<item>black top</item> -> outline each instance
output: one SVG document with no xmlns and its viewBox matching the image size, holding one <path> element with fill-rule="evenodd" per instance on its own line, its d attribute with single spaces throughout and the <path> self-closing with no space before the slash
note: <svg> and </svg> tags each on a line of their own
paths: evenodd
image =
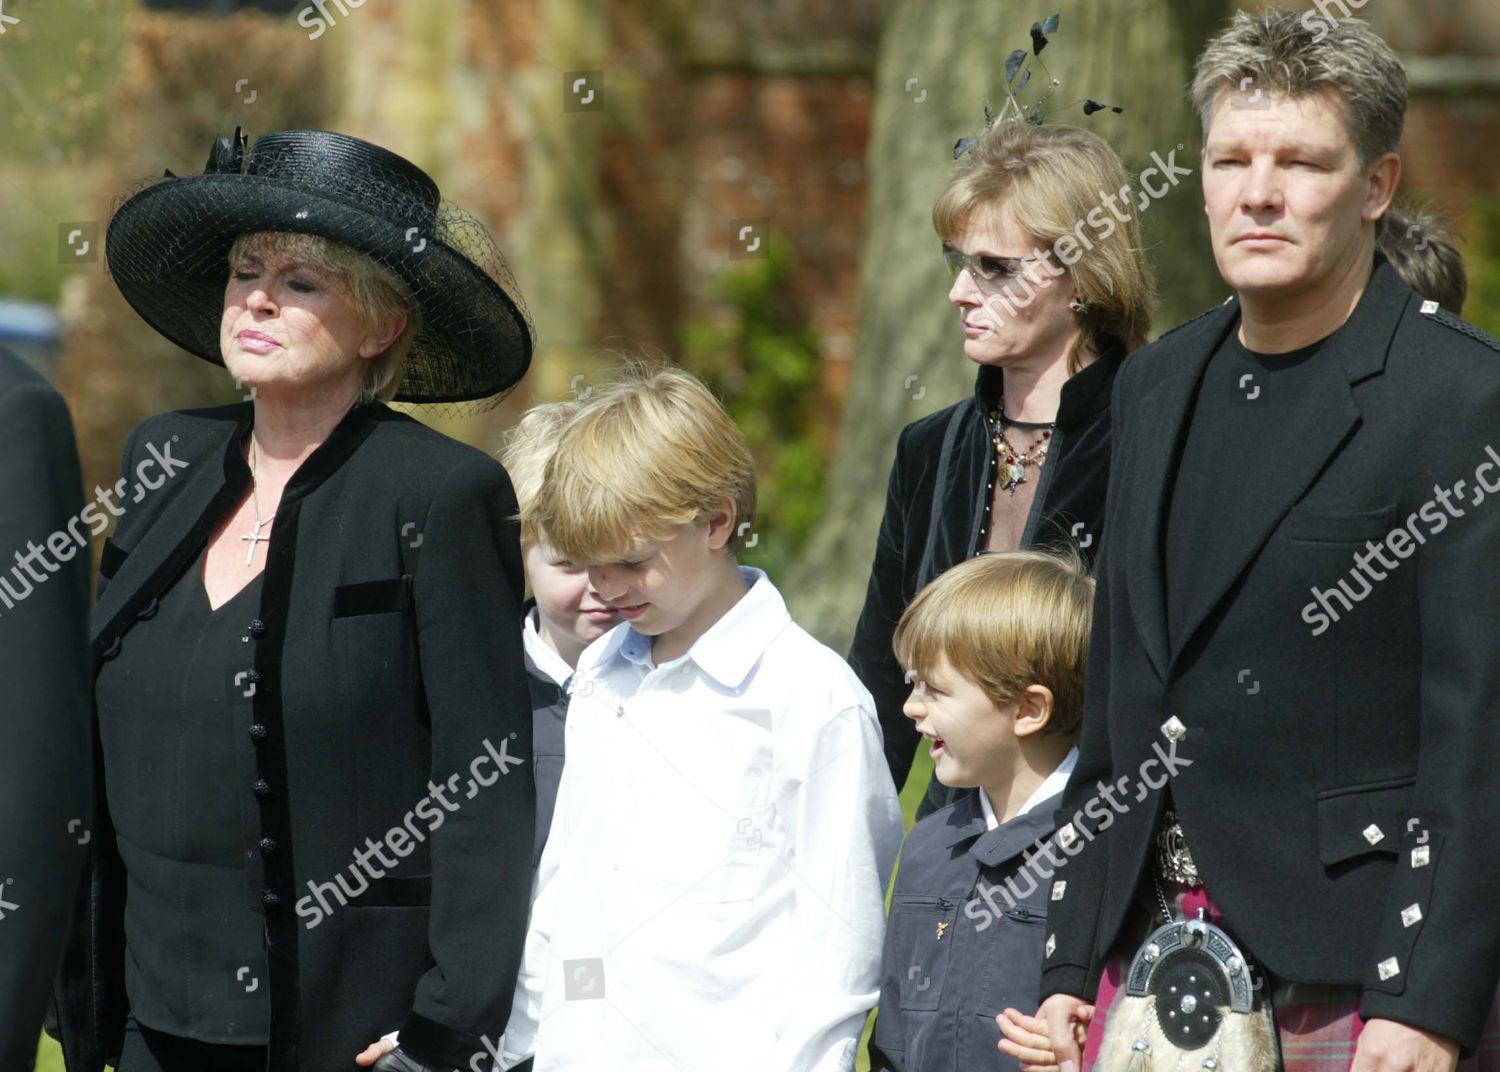
<svg viewBox="0 0 1500 1072">
<path fill-rule="evenodd" d="M 1165 519 L 1164 566 L 1167 625 L 1174 651 L 1180 644 L 1182 627 L 1192 609 L 1191 602 L 1207 588 L 1217 549 L 1212 541 L 1225 530 L 1222 522 L 1248 482 L 1256 481 L 1260 472 L 1278 465 L 1298 448 L 1291 418 L 1311 396 L 1309 381 L 1327 372 L 1342 379 L 1342 368 L 1327 369 L 1315 359 L 1327 340 L 1284 354 L 1259 354 L 1239 342 L 1237 326 L 1212 355 L 1200 380 Z"/>
<path fill-rule="evenodd" d="M 525 657 L 533 716 L 533 747 L 536 793 L 536 834 L 532 859 L 532 867 L 537 868 L 549 834 L 565 758 L 565 724 L 569 697 L 565 685 L 558 684 L 547 672 L 535 665 L 529 654 Z M 529 599 L 523 606 L 523 621 L 535 611 L 535 599 Z"/>
<path fill-rule="evenodd" d="M 246 627 L 260 607 L 261 573 L 216 610 L 211 609 L 202 579 L 203 555 L 158 598 L 156 611 L 138 624 L 116 658 L 103 664 L 96 681 L 106 792 L 125 873 L 126 987 L 132 1013 L 141 1024 L 167 1033 L 213 1043 L 266 1044 L 270 1012 L 261 915 L 252 907 L 243 830 L 258 825 L 257 805 L 247 781 L 238 775 L 251 749 L 253 682 Z"/>
<path fill-rule="evenodd" d="M 921 738 L 901 709 L 911 689 L 892 651 L 892 636 L 902 613 L 921 588 L 944 571 L 979 554 L 984 547 L 995 473 L 994 427 L 989 415 L 999 402 L 1003 371 L 995 366 L 980 367 L 972 396 L 907 425 L 899 435 L 865 601 L 849 654 L 849 663 L 872 695 L 884 736 L 887 762 L 898 790 L 905 782 Z M 1125 355 L 1113 352 L 1102 355 L 1064 383 L 1046 462 L 1027 476 L 1037 482 L 1021 547 L 1074 545 L 1089 563 L 1102 545 L 1105 493 L 1110 457 L 1110 398 L 1113 381 Z"/>
</svg>

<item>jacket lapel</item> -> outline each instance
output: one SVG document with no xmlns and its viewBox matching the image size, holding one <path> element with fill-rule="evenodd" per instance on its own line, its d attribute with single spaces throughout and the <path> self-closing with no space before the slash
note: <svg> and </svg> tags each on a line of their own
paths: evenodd
<svg viewBox="0 0 1500 1072">
<path fill-rule="evenodd" d="M 253 421 L 253 407 L 249 403 L 226 411 L 222 425 L 207 434 L 211 440 L 199 450 L 202 461 L 181 477 L 184 483 L 147 527 L 100 597 L 92 618 L 92 644 L 96 659 L 124 630 L 139 605 L 160 594 L 204 544 L 212 531 L 245 495 L 250 481 L 249 469 L 239 448 Z M 298 469 L 284 489 L 277 511 L 280 524 L 273 530 L 266 566 L 270 570 L 273 555 L 284 555 L 284 540 L 276 534 L 295 531 L 287 522 L 301 500 L 339 468 L 381 420 L 410 420 L 378 403 L 355 406 Z"/>
<path fill-rule="evenodd" d="M 249 471 L 237 448 L 251 423 L 251 407 L 247 402 L 211 433 L 212 441 L 198 452 L 200 460 L 179 479 L 183 482 L 144 531 L 107 586 L 93 611 L 91 640 L 96 659 L 123 630 L 123 626 L 136 611 L 136 603 L 159 593 L 205 539 L 211 527 L 229 511 L 248 486 Z"/>
<path fill-rule="evenodd" d="M 970 850 L 977 860 L 986 867 L 996 867 L 1048 838 L 1055 830 L 1055 811 L 1062 798 L 1060 793 L 1040 803 L 1031 810 L 981 834 Z"/>
<path fill-rule="evenodd" d="M 1040 802 L 1023 815 L 1017 816 L 993 829 L 988 829 L 978 794 L 983 791 L 974 787 L 968 790 L 951 807 L 938 838 L 945 847 L 954 848 L 968 841 L 967 851 L 984 867 L 996 867 L 1051 835 L 1055 827 L 1055 811 L 1061 801 L 1061 792 Z"/>
<path fill-rule="evenodd" d="M 1144 488 L 1141 540 L 1126 569 L 1132 607 L 1150 658 L 1163 680 L 1177 657 L 1290 510 L 1303 497 L 1361 421 L 1352 386 L 1383 369 L 1386 352 L 1412 293 L 1378 253 L 1375 271 L 1354 313 L 1313 360 L 1338 366 L 1338 374 L 1323 377 L 1283 409 L 1287 439 L 1297 447 L 1272 465 L 1256 466 L 1253 479 L 1245 479 L 1217 535 L 1207 583 L 1194 595 L 1175 650 L 1170 649 L 1165 616 L 1165 590 L 1162 560 L 1165 510 L 1189 422 L 1192 395 L 1207 362 L 1240 319 L 1237 299 L 1210 313 L 1174 351 L 1176 368 L 1143 399 L 1135 426 L 1139 438 L 1152 444 L 1133 453 L 1140 487 Z"/>
</svg>

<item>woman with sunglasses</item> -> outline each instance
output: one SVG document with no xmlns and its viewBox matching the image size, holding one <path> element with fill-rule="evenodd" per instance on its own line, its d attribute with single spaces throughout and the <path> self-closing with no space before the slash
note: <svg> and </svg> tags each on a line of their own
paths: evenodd
<svg viewBox="0 0 1500 1072">
<path fill-rule="evenodd" d="M 1147 342 L 1155 283 L 1143 253 L 1128 177 L 1115 151 L 1098 135 L 1080 128 L 1001 118 L 976 138 L 959 162 L 933 209 L 933 222 L 954 277 L 948 296 L 961 324 L 964 354 L 979 367 L 973 395 L 907 426 L 899 438 L 867 596 L 850 655 L 851 664 L 876 700 L 893 780 L 903 785 L 921 738 L 901 710 L 910 688 L 892 651 L 892 635 L 903 610 L 925 584 L 950 567 L 981 553 L 1071 543 L 1091 562 L 1101 546 L 1109 459 L 1109 405 L 1113 378 L 1125 354 Z M 919 818 L 953 798 L 935 779 L 917 813 Z"/>
</svg>

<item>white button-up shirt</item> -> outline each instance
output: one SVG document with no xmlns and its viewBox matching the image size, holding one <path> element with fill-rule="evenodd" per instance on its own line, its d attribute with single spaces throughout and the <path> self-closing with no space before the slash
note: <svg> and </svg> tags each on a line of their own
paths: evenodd
<svg viewBox="0 0 1500 1072">
<path fill-rule="evenodd" d="M 533 606 L 523 620 L 523 644 L 525 655 L 538 671 L 545 674 L 560 686 L 565 686 L 574 671 L 558 652 L 554 650 L 540 634 L 539 608 Z"/>
<path fill-rule="evenodd" d="M 567 722 L 567 758 L 550 839 L 542 855 L 524 966 L 505 1040 L 506 1068 L 534 1050 L 538 1072 L 851 1072 L 865 1015 L 877 1003 L 886 887 L 902 837 L 902 818 L 871 697 L 842 659 L 792 622 L 779 592 L 761 570 L 740 567 L 749 591 L 682 656 L 658 667 L 651 662 L 651 639 L 624 623 L 585 650 L 575 675 Z"/>
<path fill-rule="evenodd" d="M 1058 767 L 1052 771 L 1028 798 L 1013 818 L 1017 818 L 1027 813 L 1042 802 L 1063 791 L 1069 778 L 1077 763 L 1079 752 L 1077 747 L 1072 747 Z M 986 821 L 987 829 L 997 829 L 1001 824 L 1000 820 L 988 798 L 987 792 L 981 788 L 978 792 L 982 811 Z"/>
</svg>

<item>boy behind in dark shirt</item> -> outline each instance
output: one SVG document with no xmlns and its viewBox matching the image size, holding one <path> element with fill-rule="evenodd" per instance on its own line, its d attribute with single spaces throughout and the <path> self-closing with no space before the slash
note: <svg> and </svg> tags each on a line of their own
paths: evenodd
<svg viewBox="0 0 1500 1072">
<path fill-rule="evenodd" d="M 996 1050 L 1001 1039 L 997 1018 L 1007 1007 L 1034 1008 L 1039 985 L 1048 898 L 1055 896 L 1051 856 L 1039 850 L 1054 833 L 1054 812 L 1076 759 L 1094 585 L 1079 561 L 1035 550 L 981 555 L 948 570 L 920 592 L 901 618 L 893 639 L 897 658 L 914 684 L 904 710 L 931 745 L 936 779 L 969 792 L 915 824 L 903 845 L 884 946 L 881 999 L 869 1050 L 872 1072 L 953 1072 L 1017 1068 L 1016 1059 Z"/>
<path fill-rule="evenodd" d="M 537 793 L 536 832 L 532 865 L 537 865 L 549 832 L 564 761 L 564 730 L 567 704 L 566 687 L 584 648 L 622 621 L 617 611 L 605 603 L 591 585 L 586 570 L 567 561 L 549 545 L 544 534 L 529 518 L 531 506 L 541 486 L 544 471 L 564 428 L 581 407 L 575 401 L 541 404 L 527 411 L 508 436 L 502 460 L 514 486 L 520 511 L 522 549 L 528 585 L 534 596 L 523 605 L 523 641 L 534 719 L 533 747 Z"/>
</svg>

